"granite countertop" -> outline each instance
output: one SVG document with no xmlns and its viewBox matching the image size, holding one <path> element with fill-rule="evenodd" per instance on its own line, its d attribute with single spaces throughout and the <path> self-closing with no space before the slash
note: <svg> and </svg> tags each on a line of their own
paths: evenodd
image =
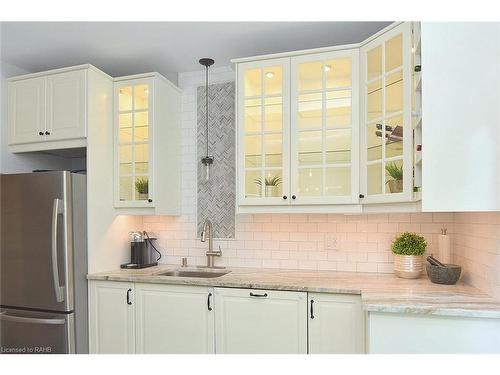
<svg viewBox="0 0 500 375">
<path fill-rule="evenodd" d="M 121 269 L 87 275 L 88 280 L 100 280 L 189 285 L 264 289 L 351 294 L 361 294 L 363 308 L 370 312 L 410 313 L 483 318 L 500 318 L 500 302 L 496 301 L 480 290 L 463 283 L 455 285 L 440 285 L 431 283 L 426 277 L 410 280 L 399 278 L 391 274 L 358 273 L 326 271 L 290 270 L 270 269 L 228 268 L 231 272 L 223 276 L 215 278 L 204 278 L 164 276 L 157 275 L 169 270 L 178 269 L 179 266 L 161 265 L 139 270 Z M 194 270 L 190 267 L 183 270 Z"/>
</svg>

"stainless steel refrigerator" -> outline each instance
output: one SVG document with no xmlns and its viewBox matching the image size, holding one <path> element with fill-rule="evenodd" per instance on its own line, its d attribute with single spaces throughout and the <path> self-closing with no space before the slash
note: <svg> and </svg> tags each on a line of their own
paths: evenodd
<svg viewBox="0 0 500 375">
<path fill-rule="evenodd" d="M 1 215 L 0 284 L 0 348 L 1 353 L 88 353 L 87 270 L 86 209 L 86 176 L 65 171 L 55 171 L 20 174 L 0 174 Z"/>
</svg>

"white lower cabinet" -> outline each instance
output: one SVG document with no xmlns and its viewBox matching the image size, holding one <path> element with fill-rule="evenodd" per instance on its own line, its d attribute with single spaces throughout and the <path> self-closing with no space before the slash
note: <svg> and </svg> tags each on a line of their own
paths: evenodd
<svg viewBox="0 0 500 375">
<path fill-rule="evenodd" d="M 90 353 L 115 354 L 126 354 L 135 353 L 135 328 L 134 283 L 105 281 L 90 281 Z"/>
<path fill-rule="evenodd" d="M 361 302 L 361 297 L 358 295 L 347 295 L 320 293 L 308 293 L 309 311 L 308 332 L 309 354 L 361 354 L 365 353 L 365 315 L 362 309 Z"/>
<path fill-rule="evenodd" d="M 149 354 L 163 353 L 168 354 L 207 354 L 214 353 L 213 289 L 206 287 L 153 284 L 145 284 L 139 283 L 135 285 L 136 313 L 136 353 Z"/>
<path fill-rule="evenodd" d="M 265 354 L 307 354 L 307 292 L 295 292 L 266 290 L 215 288 L 215 332 L 216 352 L 224 354 L 250 354 L 254 353 Z"/>
</svg>

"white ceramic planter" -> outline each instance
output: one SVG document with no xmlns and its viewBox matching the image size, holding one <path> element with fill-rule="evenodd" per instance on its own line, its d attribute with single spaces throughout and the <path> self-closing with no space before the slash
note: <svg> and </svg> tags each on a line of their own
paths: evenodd
<svg viewBox="0 0 500 375">
<path fill-rule="evenodd" d="M 394 268 L 395 274 L 399 277 L 407 279 L 411 279 L 418 278 L 421 274 L 423 270 L 423 256 L 416 256 L 398 255 L 394 255 Z"/>
</svg>

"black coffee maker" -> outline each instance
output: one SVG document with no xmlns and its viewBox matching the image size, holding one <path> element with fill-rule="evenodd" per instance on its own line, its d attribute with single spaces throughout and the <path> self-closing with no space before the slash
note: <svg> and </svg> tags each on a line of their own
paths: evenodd
<svg viewBox="0 0 500 375">
<path fill-rule="evenodd" d="M 130 263 L 122 264 L 120 268 L 136 269 L 140 269 L 155 266 L 159 263 L 157 263 L 161 256 L 161 255 L 155 247 L 153 242 L 157 238 L 150 237 L 146 231 L 141 232 L 139 231 L 129 232 L 130 237 L 131 257 Z M 156 258 L 155 250 L 160 257 Z"/>
</svg>

